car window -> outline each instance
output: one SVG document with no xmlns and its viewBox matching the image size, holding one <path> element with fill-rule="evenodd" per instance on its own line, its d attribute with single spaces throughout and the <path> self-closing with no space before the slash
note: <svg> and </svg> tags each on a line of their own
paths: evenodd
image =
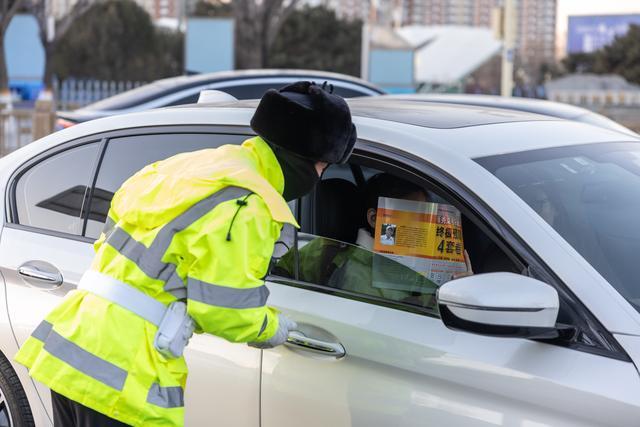
<svg viewBox="0 0 640 427">
<path fill-rule="evenodd" d="M 238 144 L 247 139 L 247 135 L 227 134 L 193 133 L 177 133 L 172 134 L 137 135 L 111 139 L 108 143 L 98 174 L 91 201 L 85 235 L 91 238 L 98 238 L 106 218 L 113 195 L 125 180 L 147 165 L 159 160 L 167 158 L 179 153 L 217 147 L 224 144 Z"/>
<path fill-rule="evenodd" d="M 170 102 L 165 105 L 165 107 L 166 107 L 189 104 L 194 104 L 198 101 L 200 93 L 198 91 L 197 93 L 193 93 L 176 100 Z"/>
<path fill-rule="evenodd" d="M 640 247 L 640 148 L 638 143 L 603 143 L 558 147 L 485 157 L 476 161 L 490 171 L 512 190 L 552 227 L 624 297 L 631 303 L 636 310 L 640 311 L 640 287 L 637 283 L 635 264 Z"/>
<path fill-rule="evenodd" d="M 376 303 L 419 307 L 436 315 L 435 291 L 440 285 L 453 278 L 471 274 L 500 271 L 519 272 L 518 268 L 495 242 L 457 209 L 453 198 L 432 185 L 408 181 L 392 173 L 355 164 L 330 166 L 310 198 L 312 203 L 304 203 L 301 219 L 302 232 L 298 233 L 297 248 L 289 242 L 291 248 L 273 264 L 272 275 L 281 276 L 336 290 L 337 294 L 351 298 L 370 300 Z M 350 170 L 367 180 L 359 185 L 346 172 Z"/>
<path fill-rule="evenodd" d="M 271 88 L 278 89 L 290 83 L 288 82 L 278 82 L 276 83 L 250 84 L 239 84 L 236 86 L 223 87 L 219 89 L 235 97 L 240 100 L 247 99 L 260 99 L 266 91 Z M 369 94 L 362 91 L 358 91 L 357 89 L 344 87 L 337 84 L 334 87 L 334 93 L 345 98 L 364 96 L 368 96 Z M 316 81 L 317 83 L 321 83 L 320 81 Z"/>
<path fill-rule="evenodd" d="M 369 92 L 360 91 L 352 88 L 349 88 L 343 87 L 339 85 L 334 85 L 334 93 L 342 97 L 347 98 L 357 97 L 364 96 L 370 96 Z"/>
<path fill-rule="evenodd" d="M 218 89 L 229 94 L 240 100 L 253 99 L 258 99 L 262 97 L 267 90 L 272 88 L 277 89 L 287 84 L 283 82 L 276 83 L 256 84 L 243 84 L 240 80 L 238 86 L 230 86 L 218 88 Z"/>
<path fill-rule="evenodd" d="M 355 297 L 366 297 L 380 301 L 395 302 L 427 308 L 435 313 L 437 311 L 435 297 L 437 285 L 422 274 L 393 259 L 362 247 L 337 240 L 307 234 L 299 233 L 298 238 L 299 271 L 296 279 L 342 291 Z M 291 249 L 276 262 L 271 274 L 295 278 L 295 254 Z"/>
<path fill-rule="evenodd" d="M 82 235 L 82 222 L 81 213 L 87 197 L 87 189 L 90 185 L 91 176 L 97 159 L 99 143 L 95 142 L 71 148 L 40 161 L 20 175 L 17 182 L 15 196 L 18 223 L 43 229 L 77 235 Z"/>
</svg>

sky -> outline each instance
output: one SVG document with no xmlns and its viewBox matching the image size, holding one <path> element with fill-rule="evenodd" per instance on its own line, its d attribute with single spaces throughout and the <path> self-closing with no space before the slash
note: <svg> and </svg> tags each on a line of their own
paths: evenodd
<svg viewBox="0 0 640 427">
<path fill-rule="evenodd" d="M 569 15 L 613 14 L 636 13 L 640 14 L 640 0 L 557 0 L 557 22 L 556 35 L 558 52 L 564 52 L 566 44 L 567 19 Z"/>
</svg>

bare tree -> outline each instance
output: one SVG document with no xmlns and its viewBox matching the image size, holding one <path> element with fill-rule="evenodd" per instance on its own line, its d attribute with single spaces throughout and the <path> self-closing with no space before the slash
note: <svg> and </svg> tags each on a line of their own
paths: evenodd
<svg viewBox="0 0 640 427">
<path fill-rule="evenodd" d="M 6 31 L 13 17 L 23 4 L 24 0 L 0 0 L 0 7 L 1 11 L 0 20 L 0 91 L 4 92 L 8 91 L 8 74 L 4 46 L 4 39 Z"/>
<path fill-rule="evenodd" d="M 236 29 L 236 68 L 242 69 L 251 68 L 261 68 L 268 65 L 268 51 L 285 21 L 299 2 L 299 0 L 234 0 L 232 3 Z"/>
<path fill-rule="evenodd" d="M 51 0 L 22 0 L 28 2 L 27 6 L 29 10 L 37 20 L 39 27 L 39 34 L 45 54 L 45 68 L 43 76 L 43 83 L 46 89 L 52 89 L 53 75 L 51 66 L 52 62 L 51 60 L 57 44 L 69 29 L 74 20 L 87 11 L 97 0 L 78 0 L 72 9 L 64 16 L 54 21 L 54 26 L 50 30 L 49 25 L 52 11 L 50 10 Z"/>
</svg>

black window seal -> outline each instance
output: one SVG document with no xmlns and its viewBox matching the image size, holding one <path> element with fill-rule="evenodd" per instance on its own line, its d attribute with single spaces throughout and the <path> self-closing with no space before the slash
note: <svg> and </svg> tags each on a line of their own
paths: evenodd
<svg viewBox="0 0 640 427">
<path fill-rule="evenodd" d="M 495 211 L 455 178 L 435 165 L 410 153 L 370 141 L 359 140 L 353 155 L 372 159 L 379 165 L 385 163 L 395 169 L 403 170 L 424 180 L 443 190 L 456 201 L 459 207 L 463 207 L 463 213 L 471 219 L 503 250 L 505 254 L 539 279 L 553 286 L 558 292 L 576 326 L 592 340 L 597 343 L 596 347 L 577 342 L 564 342 L 557 340 L 548 343 L 576 350 L 628 362 L 630 358 L 611 334 L 579 300 L 573 293 L 524 241 L 515 231 L 498 216 Z M 351 298 L 344 291 L 299 281 L 292 283 L 290 278 L 283 277 L 271 277 L 271 280 L 298 287 L 306 287 L 321 292 Z M 433 312 L 429 313 L 421 312 L 420 308 L 400 303 L 386 304 L 373 300 L 367 296 L 359 295 L 358 300 L 367 301 L 373 304 L 390 306 L 406 311 L 433 316 Z"/>
<path fill-rule="evenodd" d="M 424 159 L 407 152 L 377 143 L 369 141 L 359 141 L 358 149 L 366 152 L 368 156 L 377 156 L 382 160 L 392 164 L 399 163 L 400 168 L 411 168 L 418 176 L 422 176 L 431 181 L 457 199 L 461 206 L 468 206 L 471 210 L 473 217 L 487 222 L 487 234 L 499 239 L 494 243 L 499 244 L 501 239 L 507 247 L 499 247 L 504 250 L 506 254 L 515 253 L 538 279 L 551 285 L 558 291 L 560 299 L 566 303 L 567 309 L 571 310 L 571 318 L 579 324 L 574 325 L 596 342 L 599 347 L 593 347 L 577 342 L 567 342 L 555 341 L 550 343 L 577 350 L 623 361 L 632 361 L 613 336 L 553 271 L 526 243 L 494 210 L 462 183 L 442 169 Z"/>
<path fill-rule="evenodd" d="M 91 173 L 90 181 L 90 185 L 87 196 L 81 210 L 81 217 L 83 221 L 81 236 L 86 237 L 86 230 L 88 222 L 92 200 L 99 170 L 107 148 L 108 142 L 108 138 L 101 138 L 98 155 Z"/>
<path fill-rule="evenodd" d="M 96 241 L 93 239 L 78 235 L 62 232 L 26 225 L 19 224 L 15 223 L 5 223 L 4 227 L 12 229 L 44 235 L 78 241 L 89 244 L 92 244 Z"/>
<path fill-rule="evenodd" d="M 63 152 L 68 150 L 86 145 L 99 144 L 101 138 L 89 137 L 83 137 L 70 142 L 61 144 L 48 150 L 44 151 L 22 163 L 13 173 L 10 177 L 5 196 L 5 200 L 7 208 L 5 211 L 5 225 L 12 224 L 27 227 L 33 230 L 49 230 L 38 227 L 31 226 L 19 223 L 19 218 L 17 208 L 16 192 L 18 182 L 25 173 L 42 162 Z M 80 235 L 69 233 L 60 233 L 72 236 L 78 236 Z M 88 185 L 92 177 L 89 177 Z"/>
<path fill-rule="evenodd" d="M 96 158 L 103 156 L 109 139 L 121 137 L 174 133 L 195 133 L 225 135 L 240 135 L 249 138 L 256 135 L 246 126 L 205 124 L 197 125 L 166 125 L 131 127 L 93 133 L 63 142 L 40 153 L 26 160 L 17 167 L 9 178 L 9 182 L 5 194 L 6 207 L 4 220 L 5 226 L 26 231 L 75 240 L 92 242 L 96 239 L 87 238 L 82 235 L 66 233 L 18 223 L 16 196 L 16 185 L 21 176 L 28 170 L 43 161 L 64 151 L 87 144 L 107 142 L 103 147 L 103 152 L 99 152 Z M 94 167 L 94 175 L 90 177 L 88 183 L 93 183 L 97 178 L 99 171 L 99 167 Z M 87 202 L 91 204 L 91 198 Z"/>
<path fill-rule="evenodd" d="M 388 307 L 435 318 L 439 318 L 437 307 L 423 307 L 401 302 L 339 289 L 299 280 L 298 249 L 294 253 L 294 279 L 275 275 L 270 276 L 271 280 L 298 287 L 306 286 L 313 290 L 338 296 L 342 296 L 350 299 L 367 302 L 377 305 Z M 365 141 L 359 140 L 358 145 L 351 158 L 357 159 L 356 164 L 360 166 L 372 167 L 376 169 L 391 170 L 393 174 L 409 180 L 427 182 L 431 187 L 440 189 L 444 186 L 424 173 L 408 170 L 402 162 L 389 162 L 387 158 L 373 155 L 361 149 Z M 478 215 L 464 208 L 465 204 L 462 200 L 456 200 L 458 207 L 462 207 L 462 213 L 474 221 L 474 224 L 478 227 L 495 242 L 499 242 L 499 238 L 495 234 L 487 225 L 480 223 Z M 500 247 L 516 266 L 523 272 L 526 267 L 524 262 L 513 253 L 506 244 L 500 243 Z M 311 212 L 304 216 L 311 222 L 309 232 L 315 227 L 315 210 L 313 209 L 314 197 L 308 197 L 305 206 Z M 298 230 L 295 230 L 293 247 L 298 248 L 297 242 Z M 451 190 L 443 188 L 447 195 L 457 198 Z M 299 208 L 304 203 L 298 203 Z M 298 211 L 299 216 L 303 213 Z"/>
<path fill-rule="evenodd" d="M 399 310 L 405 312 L 422 315 L 436 319 L 439 319 L 439 315 L 429 308 L 404 303 L 370 295 L 366 295 L 355 292 L 309 282 L 297 279 L 274 275 L 268 275 L 265 280 L 275 283 L 318 292 L 330 295 L 341 297 L 360 302 Z"/>
</svg>

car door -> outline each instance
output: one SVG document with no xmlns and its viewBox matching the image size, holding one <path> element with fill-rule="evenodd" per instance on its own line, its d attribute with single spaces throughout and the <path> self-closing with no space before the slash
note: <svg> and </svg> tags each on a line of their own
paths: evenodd
<svg viewBox="0 0 640 427">
<path fill-rule="evenodd" d="M 177 153 L 219 146 L 226 143 L 240 143 L 247 136 L 209 129 L 174 128 L 171 132 L 165 128 L 116 132 L 99 139 L 69 143 L 35 158 L 18 171 L 13 178 L 9 198 L 12 208 L 11 222 L 6 225 L 0 240 L 0 269 L 6 281 L 8 311 L 18 345 L 22 344 L 48 312 L 71 290 L 75 288 L 81 276 L 89 266 L 93 256 L 92 242 L 98 237 L 103 226 L 113 194 L 126 179 L 145 165 Z M 258 422 L 258 407 L 260 351 L 243 345 L 232 344 L 212 336 L 196 335 L 185 352 L 190 371 L 186 393 L 186 425 L 205 425 L 213 414 L 223 423 L 241 426 L 255 426 Z M 38 384 L 40 397 L 48 403 L 48 389 Z M 228 393 L 236 396 L 232 401 L 226 398 Z"/>
<path fill-rule="evenodd" d="M 431 425 L 454 426 L 504 425 L 513 426 L 561 426 L 631 425 L 638 423 L 640 381 L 635 366 L 608 333 L 606 341 L 587 326 L 597 322 L 575 301 L 562 291 L 560 322 L 574 326 L 579 332 L 570 340 L 546 342 L 514 338 L 495 338 L 447 329 L 438 317 L 438 311 L 433 298 L 404 299 L 376 297 L 353 286 L 363 275 L 344 275 L 351 283 L 326 278 L 327 256 L 314 257 L 310 247 L 337 247 L 351 259 L 366 257 L 373 260 L 381 256 L 344 241 L 298 233 L 293 252 L 294 268 L 274 268 L 270 283 L 270 302 L 297 321 L 303 336 L 293 336 L 295 342 L 263 352 L 261 415 L 262 426 L 413 426 Z M 406 168 L 395 159 L 361 154 L 353 157 L 352 162 L 375 165 L 381 171 L 402 175 L 435 190 L 445 203 L 455 205 L 463 212 L 464 238 L 476 274 L 492 271 L 522 270 L 543 276 L 545 281 L 558 286 L 540 264 L 527 264 L 532 258 L 505 242 L 505 230 L 497 231 L 487 225 L 493 223 L 470 209 L 468 195 L 452 193 L 454 186 Z M 321 206 L 315 206 L 303 203 L 302 229 L 314 233 L 318 228 L 312 219 L 329 215 L 337 221 L 347 215 L 344 198 L 334 205 L 326 198 Z M 358 188 L 365 174 L 362 169 L 350 179 Z M 333 209 L 344 215 L 329 214 Z M 413 280 L 409 274 L 403 280 Z"/>
</svg>

